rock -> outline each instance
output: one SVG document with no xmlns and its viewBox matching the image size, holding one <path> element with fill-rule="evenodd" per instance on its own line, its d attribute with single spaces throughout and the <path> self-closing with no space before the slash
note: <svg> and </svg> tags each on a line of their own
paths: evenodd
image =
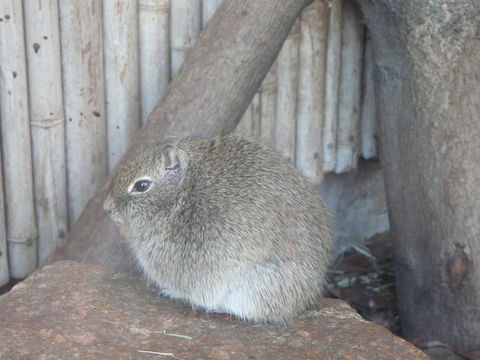
<svg viewBox="0 0 480 360">
<path fill-rule="evenodd" d="M 423 353 L 412 345 L 388 332 L 385 328 L 364 320 L 343 301 L 326 299 L 320 311 L 310 311 L 288 326 L 249 324 L 223 314 L 207 314 L 182 303 L 159 296 L 154 288 L 141 279 L 128 274 L 111 273 L 100 267 L 72 262 L 59 262 L 42 268 L 0 298 L 0 359 L 36 359 L 40 360 L 73 359 L 189 359 L 383 359 L 428 359 Z"/>
</svg>

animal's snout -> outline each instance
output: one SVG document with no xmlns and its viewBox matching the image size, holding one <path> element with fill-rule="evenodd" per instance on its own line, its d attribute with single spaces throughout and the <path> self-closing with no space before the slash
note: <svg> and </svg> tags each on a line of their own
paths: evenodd
<svg viewBox="0 0 480 360">
<path fill-rule="evenodd" d="M 103 206 L 104 210 L 110 215 L 112 214 L 113 206 L 113 202 L 110 197 L 109 199 L 107 196 L 107 199 L 104 201 Z"/>
<path fill-rule="evenodd" d="M 119 216 L 118 209 L 115 208 L 115 203 L 113 199 L 109 197 L 106 197 L 108 198 L 104 201 L 103 206 L 104 209 L 112 220 L 118 225 L 123 225 L 123 222 L 121 216 Z"/>
</svg>

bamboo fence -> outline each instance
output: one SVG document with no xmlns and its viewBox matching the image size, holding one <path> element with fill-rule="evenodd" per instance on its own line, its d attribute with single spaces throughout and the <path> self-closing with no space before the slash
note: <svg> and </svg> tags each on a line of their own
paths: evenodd
<svg viewBox="0 0 480 360">
<path fill-rule="evenodd" d="M 37 262 L 37 227 L 35 218 L 30 131 L 26 57 L 24 25 L 22 2 L 14 0 L 5 0 L 0 3 L 0 14 L 4 14 L 1 31 L 0 61 L 1 65 L 0 100 L 0 116 L 1 120 L 4 190 L 6 214 L 8 253 L 10 276 L 17 278 L 23 278 L 36 268 Z"/>
<path fill-rule="evenodd" d="M 322 165 L 323 161 L 322 152 L 322 140 L 324 121 L 324 104 L 327 37 L 329 9 L 323 1 L 315 1 L 304 10 L 300 17 L 300 34 L 299 83 L 296 136 L 296 151 L 295 164 L 313 183 L 320 183 L 323 176 Z"/>
<path fill-rule="evenodd" d="M 222 0 L 203 0 L 202 3 L 202 27 L 205 27 L 210 19 L 213 15 L 222 2 Z"/>
<path fill-rule="evenodd" d="M 187 52 L 222 1 L 218 0 L 168 0 L 66 1 L 46 0 L 41 2 L 2 0 L 0 4 L 0 120 L 1 128 L 0 203 L 0 287 L 11 277 L 23 278 L 48 256 L 80 214 L 86 202 L 104 182 L 108 173 L 115 165 L 181 65 Z M 237 127 L 235 133 L 260 138 L 292 162 L 314 183 L 320 183 L 325 173 L 335 171 L 339 173 L 355 169 L 359 157 L 372 158 L 377 156 L 375 133 L 375 106 L 371 49 L 357 10 L 351 0 L 332 0 L 330 4 L 316 0 L 300 14 L 279 55 Z"/>
<path fill-rule="evenodd" d="M 170 25 L 171 63 L 171 72 L 173 76 L 180 68 L 183 62 L 185 55 L 189 48 L 193 45 L 201 30 L 202 24 L 202 4 L 201 0 L 175 0 L 171 2 L 170 16 L 171 18 Z"/>
<path fill-rule="evenodd" d="M 8 265 L 7 250 L 7 239 L 5 219 L 4 214 L 5 214 L 4 203 L 3 191 L 0 191 L 0 286 L 8 283 L 10 276 Z M 3 180 L 1 162 L 1 156 L 0 158 L 0 189 L 3 189 Z"/>
<path fill-rule="evenodd" d="M 142 122 L 146 119 L 158 100 L 165 91 L 170 80 L 170 30 L 169 26 L 170 22 L 170 0 L 138 0 L 139 32 L 139 44 L 141 104 Z"/>
<path fill-rule="evenodd" d="M 343 1 L 337 0 L 331 3 L 327 44 L 325 79 L 325 97 L 324 122 L 323 145 L 323 172 L 329 172 L 334 171 L 336 166 L 336 148 L 338 108 L 338 92 L 340 79 L 341 57 L 342 12 L 343 6 Z"/>
<path fill-rule="evenodd" d="M 83 1 L 59 1 L 60 17 L 60 30 L 62 51 L 63 89 L 64 109 L 66 121 L 66 150 L 69 216 L 69 224 L 72 225 L 78 217 L 86 203 L 104 182 L 107 175 L 107 137 L 105 111 L 102 23 L 102 2 L 98 0 L 87 0 Z"/>
<path fill-rule="evenodd" d="M 266 75 L 259 89 L 259 100 L 261 104 L 260 111 L 260 123 L 259 127 L 262 140 L 267 144 L 273 147 L 275 146 L 275 136 L 277 96 L 278 92 L 277 73 L 277 62 L 275 62 Z"/>
<path fill-rule="evenodd" d="M 30 1 L 25 1 L 24 15 L 26 36 L 28 88 L 29 92 L 30 127 L 34 175 L 34 188 L 36 217 L 38 229 L 38 259 L 41 263 L 64 237 L 67 230 L 67 191 L 65 165 L 65 122 L 63 106 L 59 28 L 59 14 L 56 0 L 46 0 L 41 3 Z"/>
<path fill-rule="evenodd" d="M 376 158 L 377 156 L 376 134 L 377 130 L 375 118 L 376 118 L 375 98 L 374 91 L 375 91 L 373 75 L 373 64 L 371 42 L 367 32 L 365 43 L 363 77 L 362 111 L 361 116 L 361 150 L 362 156 L 366 159 Z"/>
<path fill-rule="evenodd" d="M 297 96 L 299 88 L 299 75 L 298 71 L 299 65 L 300 33 L 300 19 L 296 20 L 278 56 L 277 65 L 278 77 L 277 84 L 278 88 L 276 108 L 275 130 L 274 137 L 275 148 L 279 153 L 294 163 L 295 159 L 297 104 Z"/>
<path fill-rule="evenodd" d="M 138 7 L 136 3 L 130 0 L 103 1 L 103 22 L 105 89 L 106 119 L 107 123 L 108 169 L 112 170 L 133 139 L 140 126 L 141 120 L 140 104 L 139 100 L 140 92 L 138 37 Z"/>
<path fill-rule="evenodd" d="M 359 14 L 353 2 L 349 1 L 344 1 L 342 15 L 341 67 L 340 72 L 337 137 L 336 172 L 341 173 L 349 171 L 355 168 L 359 156 L 360 120 L 362 63 L 363 57 L 363 39 L 364 29 L 361 23 Z"/>
</svg>

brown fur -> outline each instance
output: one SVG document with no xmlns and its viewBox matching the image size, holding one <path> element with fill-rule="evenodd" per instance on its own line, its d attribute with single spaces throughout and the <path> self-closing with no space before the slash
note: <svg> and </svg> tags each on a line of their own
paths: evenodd
<svg viewBox="0 0 480 360">
<path fill-rule="evenodd" d="M 331 247 L 330 218 L 321 196 L 291 164 L 265 146 L 252 139 L 233 136 L 228 136 L 209 140 L 185 140 L 169 145 L 154 145 L 141 147 L 117 171 L 105 202 L 105 208 L 124 230 L 131 248 L 146 276 L 155 281 L 166 295 L 185 300 L 208 311 L 227 312 L 247 320 L 285 323 L 309 307 L 316 304 L 320 298 Z M 131 194 L 127 191 L 135 179 L 148 178 L 152 180 L 151 188 L 145 193 Z"/>
</svg>

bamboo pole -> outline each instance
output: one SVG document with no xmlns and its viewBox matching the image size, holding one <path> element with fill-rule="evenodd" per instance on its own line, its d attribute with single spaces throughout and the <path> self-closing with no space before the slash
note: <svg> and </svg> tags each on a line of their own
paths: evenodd
<svg viewBox="0 0 480 360">
<path fill-rule="evenodd" d="M 234 132 L 239 135 L 250 137 L 253 135 L 252 128 L 253 124 L 252 122 L 253 118 L 252 113 L 252 104 L 250 104 L 247 108 L 244 114 L 237 125 Z"/>
<path fill-rule="evenodd" d="M 362 156 L 366 159 L 377 158 L 377 149 L 375 136 L 376 130 L 376 112 L 375 93 L 373 73 L 373 62 L 371 44 L 371 40 L 367 33 L 365 44 L 365 53 L 363 71 L 363 95 L 361 121 L 361 144 Z"/>
<path fill-rule="evenodd" d="M 8 265 L 7 241 L 7 237 L 5 219 L 5 214 L 3 184 L 3 175 L 1 157 L 1 150 L 0 153 L 0 287 L 8 283 L 10 276 Z M 1 24 L 0 27 L 1 30 Z"/>
<path fill-rule="evenodd" d="M 2 0 L 0 4 L 0 13 L 3 20 L 0 24 L 0 80 L 0 110 L 3 158 L 4 164 L 7 236 L 10 271 L 11 276 L 15 278 L 24 278 L 36 268 L 37 262 L 37 231 L 35 218 L 33 188 L 31 152 L 28 100 L 26 61 L 23 16 L 22 2 L 14 0 Z"/>
<path fill-rule="evenodd" d="M 139 83 L 138 38 L 138 8 L 136 2 L 129 0 L 119 0 L 115 1 L 103 1 L 104 56 L 106 111 L 108 142 L 108 166 L 111 171 L 132 141 L 140 126 L 140 109 L 139 98 L 140 94 Z"/>
<path fill-rule="evenodd" d="M 327 42 L 327 52 L 325 82 L 325 119 L 323 139 L 323 172 L 330 172 L 335 170 L 336 162 L 336 145 L 338 116 L 339 90 L 341 59 L 342 19 L 342 14 L 343 0 L 332 0 L 329 22 L 329 28 Z"/>
<path fill-rule="evenodd" d="M 202 19 L 201 12 L 201 0 L 175 0 L 171 2 L 170 40 L 171 46 L 171 73 L 173 77 L 181 66 L 184 60 L 185 55 L 187 51 L 194 43 L 200 32 Z"/>
<path fill-rule="evenodd" d="M 349 0 L 344 2 L 342 25 L 342 50 L 341 61 L 342 65 L 341 69 L 339 91 L 339 107 L 337 137 L 337 158 L 335 172 L 340 173 L 350 171 L 356 167 L 358 161 L 359 151 L 361 91 L 363 44 L 364 27 L 361 23 L 360 14 L 353 1 Z"/>
<path fill-rule="evenodd" d="M 139 24 L 138 22 L 140 43 L 139 47 L 141 102 L 141 112 L 142 122 L 146 119 L 154 107 L 159 98 L 161 98 L 167 87 L 170 80 L 170 71 L 169 18 L 170 0 L 139 0 Z"/>
<path fill-rule="evenodd" d="M 297 117 L 296 160 L 296 167 L 315 184 L 320 183 L 323 178 L 322 165 L 322 143 L 324 112 L 324 99 L 326 42 L 328 27 L 329 8 L 321 1 L 317 0 L 302 12 L 300 19 L 300 30 L 301 34 L 300 43 L 299 74 L 299 83 Z"/>
<path fill-rule="evenodd" d="M 221 4 L 223 0 L 203 0 L 202 3 L 202 28 L 205 27 L 208 22 L 218 8 Z"/>
<path fill-rule="evenodd" d="M 252 110 L 252 136 L 256 138 L 260 138 L 261 130 L 261 99 L 260 94 L 258 91 L 254 96 L 251 102 Z"/>
<path fill-rule="evenodd" d="M 262 141 L 272 147 L 276 146 L 275 145 L 276 118 L 277 94 L 278 90 L 277 77 L 277 62 L 274 62 L 264 79 L 259 89 L 261 105 L 260 134 Z"/>
<path fill-rule="evenodd" d="M 73 224 L 87 202 L 104 182 L 107 174 L 107 153 L 104 96 L 103 73 L 102 29 L 101 0 L 87 0 L 83 1 L 59 1 L 60 14 L 62 57 L 65 113 L 66 119 L 66 143 L 69 219 L 69 223 Z"/>
<path fill-rule="evenodd" d="M 275 144 L 276 151 L 293 163 L 295 160 L 296 115 L 297 107 L 298 81 L 298 62 L 300 38 L 300 24 L 298 18 L 292 28 L 280 52 L 277 60 L 278 68 L 278 92 L 276 113 Z"/>
<path fill-rule="evenodd" d="M 65 157 L 65 121 L 63 109 L 58 10 L 57 0 L 46 0 L 41 4 L 34 1 L 24 1 L 28 79 L 34 179 L 35 208 L 38 227 L 38 260 L 40 264 L 48 256 L 63 239 L 67 230 L 67 199 Z"/>
</svg>

